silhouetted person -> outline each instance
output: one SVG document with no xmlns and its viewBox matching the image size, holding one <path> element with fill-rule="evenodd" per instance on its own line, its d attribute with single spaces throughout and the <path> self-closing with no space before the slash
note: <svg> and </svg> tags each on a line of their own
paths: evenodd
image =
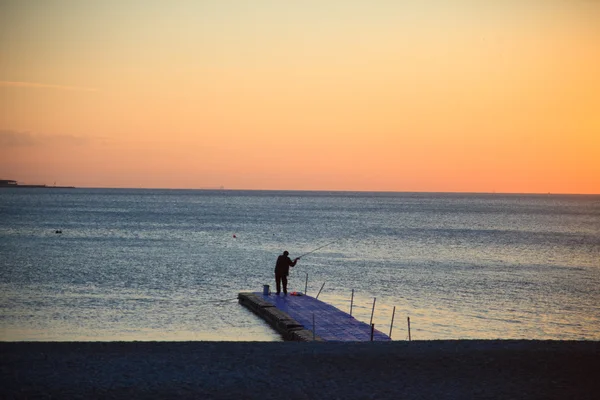
<svg viewBox="0 0 600 400">
<path fill-rule="evenodd" d="M 281 284 L 283 284 L 283 293 L 287 295 L 287 277 L 289 273 L 289 266 L 294 267 L 299 259 L 299 257 L 294 259 L 293 261 L 287 256 L 289 255 L 288 251 L 284 251 L 282 255 L 278 256 L 275 268 L 275 273 L 276 287 L 277 291 L 276 294 L 279 295 L 281 290 Z"/>
</svg>

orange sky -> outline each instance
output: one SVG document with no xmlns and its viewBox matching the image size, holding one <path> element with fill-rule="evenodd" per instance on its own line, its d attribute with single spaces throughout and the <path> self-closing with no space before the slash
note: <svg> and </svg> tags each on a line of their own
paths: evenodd
<svg viewBox="0 0 600 400">
<path fill-rule="evenodd" d="M 600 193 L 600 1 L 531 0 L 492 2 L 428 0 L 409 2 L 343 0 L 315 1 L 123 1 L 81 2 L 72 0 L 10 1 L 0 2 L 0 179 L 15 179 L 21 182 L 98 187 L 198 188 L 328 190 Z"/>
</svg>

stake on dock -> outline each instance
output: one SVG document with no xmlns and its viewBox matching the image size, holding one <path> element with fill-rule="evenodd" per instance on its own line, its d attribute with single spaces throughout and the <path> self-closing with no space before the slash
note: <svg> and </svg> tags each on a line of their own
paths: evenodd
<svg viewBox="0 0 600 400">
<path fill-rule="evenodd" d="M 410 324 L 410 317 L 407 317 L 408 325 L 408 340 L 411 341 L 411 337 Z"/>
<path fill-rule="evenodd" d="M 352 316 L 353 301 L 354 293 L 354 289 L 352 289 L 351 299 L 350 310 L 350 316 Z"/>
<path fill-rule="evenodd" d="M 375 297 L 373 303 L 371 318 L 370 323 L 371 324 L 372 324 L 373 316 L 375 307 L 376 299 Z"/>
<path fill-rule="evenodd" d="M 393 307 L 393 311 L 390 327 L 390 331 L 389 336 L 391 339 L 393 324 L 394 320 L 395 310 L 396 306 Z"/>
<path fill-rule="evenodd" d="M 371 324 L 371 339 L 369 340 L 373 341 L 374 339 L 374 324 Z"/>
<path fill-rule="evenodd" d="M 317 300 L 318 298 L 318 297 L 320 294 L 322 290 L 325 285 L 325 282 L 324 282 L 316 297 Z"/>
<path fill-rule="evenodd" d="M 308 273 L 304 273 L 306 274 L 305 289 L 304 293 L 306 296 L 307 292 L 307 288 L 308 278 Z"/>
<path fill-rule="evenodd" d="M 312 314 L 313 330 L 313 341 L 315 341 L 315 334 L 316 336 L 315 331 L 316 331 L 315 324 L 315 316 L 313 312 Z"/>
</svg>

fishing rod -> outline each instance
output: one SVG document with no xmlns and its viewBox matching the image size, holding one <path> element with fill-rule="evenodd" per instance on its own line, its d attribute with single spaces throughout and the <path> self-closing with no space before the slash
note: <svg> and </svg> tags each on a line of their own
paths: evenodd
<svg viewBox="0 0 600 400">
<path fill-rule="evenodd" d="M 313 253 L 319 250 L 332 244 L 342 240 L 343 238 L 341 239 L 337 239 L 331 242 L 325 244 L 311 251 L 301 255 L 302 256 L 296 257 L 299 259 L 305 256 Z"/>
</svg>

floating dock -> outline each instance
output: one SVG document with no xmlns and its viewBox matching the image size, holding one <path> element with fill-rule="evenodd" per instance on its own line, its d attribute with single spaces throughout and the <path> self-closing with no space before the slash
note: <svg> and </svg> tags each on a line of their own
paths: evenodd
<svg viewBox="0 0 600 400">
<path fill-rule="evenodd" d="M 357 320 L 349 314 L 338 309 L 313 297 L 305 295 L 264 295 L 258 292 L 247 292 L 238 294 L 239 303 L 249 309 L 262 318 L 281 334 L 284 340 L 291 341 L 355 342 L 360 341 L 371 341 L 371 325 Z M 375 329 L 373 333 L 373 341 L 391 341 L 390 337 Z"/>
</svg>

